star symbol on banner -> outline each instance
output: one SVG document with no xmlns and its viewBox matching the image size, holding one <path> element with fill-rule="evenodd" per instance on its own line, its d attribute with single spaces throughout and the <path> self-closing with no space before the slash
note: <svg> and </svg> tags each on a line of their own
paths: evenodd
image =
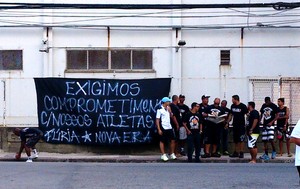
<svg viewBox="0 0 300 189">
<path fill-rule="evenodd" d="M 84 142 L 86 142 L 88 140 L 90 143 L 91 141 L 90 136 L 93 134 L 86 132 L 88 131 L 85 131 L 85 135 L 81 137 L 84 138 Z"/>
</svg>

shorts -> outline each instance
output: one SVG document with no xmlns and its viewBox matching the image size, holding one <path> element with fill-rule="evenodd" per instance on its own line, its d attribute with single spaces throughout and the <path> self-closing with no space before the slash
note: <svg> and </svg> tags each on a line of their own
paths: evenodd
<svg viewBox="0 0 300 189">
<path fill-rule="evenodd" d="M 256 143 L 259 136 L 259 134 L 255 133 L 252 134 L 247 136 L 248 138 L 248 148 L 250 149 L 257 148 Z"/>
<path fill-rule="evenodd" d="M 244 142 L 245 138 L 245 134 L 246 130 L 244 126 L 233 126 L 233 139 L 234 143 Z"/>
<path fill-rule="evenodd" d="M 289 139 L 292 131 L 294 129 L 291 127 L 287 127 L 286 131 L 283 131 L 283 127 L 277 127 L 277 138 L 279 141 L 283 141 L 285 139 Z"/>
<path fill-rule="evenodd" d="M 187 139 L 187 133 L 185 127 L 180 127 L 179 130 L 179 140 L 183 140 Z"/>
<path fill-rule="evenodd" d="M 39 134 L 38 136 L 34 136 L 27 139 L 29 140 L 27 140 L 25 145 L 30 148 L 36 147 L 35 146 L 41 138 L 41 137 Z"/>
<path fill-rule="evenodd" d="M 165 143 L 167 143 L 171 141 L 171 140 L 175 140 L 176 137 L 175 136 L 174 130 L 172 129 L 168 129 L 166 130 L 162 130 L 163 134 L 161 135 L 160 136 L 160 142 Z"/>
<path fill-rule="evenodd" d="M 275 134 L 274 136 L 274 126 L 265 126 L 263 127 L 262 136 L 262 141 L 267 141 L 274 140 L 275 136 L 274 138 Z"/>
</svg>

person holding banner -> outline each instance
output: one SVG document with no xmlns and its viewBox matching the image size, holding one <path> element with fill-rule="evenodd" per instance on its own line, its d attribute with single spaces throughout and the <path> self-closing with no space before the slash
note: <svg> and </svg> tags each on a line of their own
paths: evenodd
<svg viewBox="0 0 300 189">
<path fill-rule="evenodd" d="M 38 157 L 38 154 L 36 149 L 35 146 L 39 140 L 40 140 L 43 135 L 42 131 L 36 128 L 25 128 L 23 129 L 17 128 L 12 132 L 16 135 L 19 136 L 21 140 L 21 144 L 20 148 L 15 157 L 17 160 L 21 158 L 21 154 L 24 148 L 28 158 L 26 162 L 32 162 L 32 159 L 34 159 Z M 33 153 L 31 156 L 31 149 Z"/>
<path fill-rule="evenodd" d="M 176 155 L 174 154 L 175 148 L 175 134 L 171 124 L 171 119 L 175 119 L 173 115 L 169 106 L 171 102 L 171 99 L 167 97 L 163 97 L 161 101 L 162 104 L 160 108 L 157 110 L 156 115 L 156 125 L 160 139 L 160 143 L 159 143 L 161 154 L 162 152 L 161 159 L 165 162 L 169 160 L 168 156 L 165 152 L 165 145 L 169 143 L 170 143 L 170 158 L 174 160 L 177 159 Z"/>
</svg>

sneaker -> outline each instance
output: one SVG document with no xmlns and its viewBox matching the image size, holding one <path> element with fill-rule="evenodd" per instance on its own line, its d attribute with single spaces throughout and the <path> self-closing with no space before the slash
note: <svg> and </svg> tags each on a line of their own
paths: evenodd
<svg viewBox="0 0 300 189">
<path fill-rule="evenodd" d="M 266 161 L 270 160 L 270 157 L 268 155 L 264 154 L 258 158 Z"/>
<path fill-rule="evenodd" d="M 223 154 L 224 155 L 229 155 L 229 152 L 228 151 L 224 151 Z"/>
<path fill-rule="evenodd" d="M 209 153 L 205 153 L 204 155 L 201 155 L 201 158 L 210 158 L 211 157 Z"/>
<path fill-rule="evenodd" d="M 175 154 L 173 152 L 170 156 L 170 157 L 172 160 L 176 160 L 177 158 Z"/>
<path fill-rule="evenodd" d="M 233 152 L 235 153 L 229 155 L 229 157 L 233 158 L 238 157 L 239 157 L 239 154 L 237 152 Z"/>
<path fill-rule="evenodd" d="M 265 156 L 265 159 L 263 160 L 267 161 L 271 159 L 270 158 L 269 156 Z"/>
<path fill-rule="evenodd" d="M 240 151 L 239 158 L 244 158 L 244 154 L 245 153 L 241 152 Z"/>
<path fill-rule="evenodd" d="M 214 153 L 210 156 L 215 157 L 221 158 L 220 157 L 222 156 L 218 153 Z"/>
<path fill-rule="evenodd" d="M 31 162 L 29 163 L 33 162 L 31 158 L 28 158 L 26 162 Z"/>
<path fill-rule="evenodd" d="M 38 158 L 38 154 L 36 153 L 32 153 L 31 157 L 30 155 L 31 159 L 37 159 Z"/>
<path fill-rule="evenodd" d="M 201 156 L 205 155 L 204 149 L 202 147 L 200 153 Z"/>
<path fill-rule="evenodd" d="M 161 160 L 165 161 L 165 162 L 169 160 L 166 154 L 164 154 L 161 156 Z"/>
<path fill-rule="evenodd" d="M 276 157 L 276 151 L 273 151 L 271 157 L 273 159 L 277 158 Z"/>
<path fill-rule="evenodd" d="M 38 153 L 36 149 L 33 149 L 32 151 L 31 158 L 34 159 L 38 158 Z"/>
<path fill-rule="evenodd" d="M 290 153 L 289 152 L 288 157 L 291 157 L 294 156 Z"/>
<path fill-rule="evenodd" d="M 181 147 L 180 155 L 185 156 L 186 156 L 186 154 L 183 147 L 182 149 Z"/>
<path fill-rule="evenodd" d="M 264 160 L 265 159 L 267 155 L 264 153 L 263 155 L 258 158 Z"/>
</svg>

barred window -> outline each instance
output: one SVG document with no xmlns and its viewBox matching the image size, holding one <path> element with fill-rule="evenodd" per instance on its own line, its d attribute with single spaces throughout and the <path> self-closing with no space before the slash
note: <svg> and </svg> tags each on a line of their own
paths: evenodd
<svg viewBox="0 0 300 189">
<path fill-rule="evenodd" d="M 23 55 L 22 50 L 0 50 L 0 70 L 22 70 L 23 68 Z"/>
<path fill-rule="evenodd" d="M 230 50 L 221 50 L 220 53 L 220 65 L 230 65 Z"/>
<path fill-rule="evenodd" d="M 137 50 L 133 49 L 127 50 L 114 49 L 112 50 L 67 50 L 67 69 L 70 70 L 147 70 L 152 69 L 152 50 Z"/>
</svg>

